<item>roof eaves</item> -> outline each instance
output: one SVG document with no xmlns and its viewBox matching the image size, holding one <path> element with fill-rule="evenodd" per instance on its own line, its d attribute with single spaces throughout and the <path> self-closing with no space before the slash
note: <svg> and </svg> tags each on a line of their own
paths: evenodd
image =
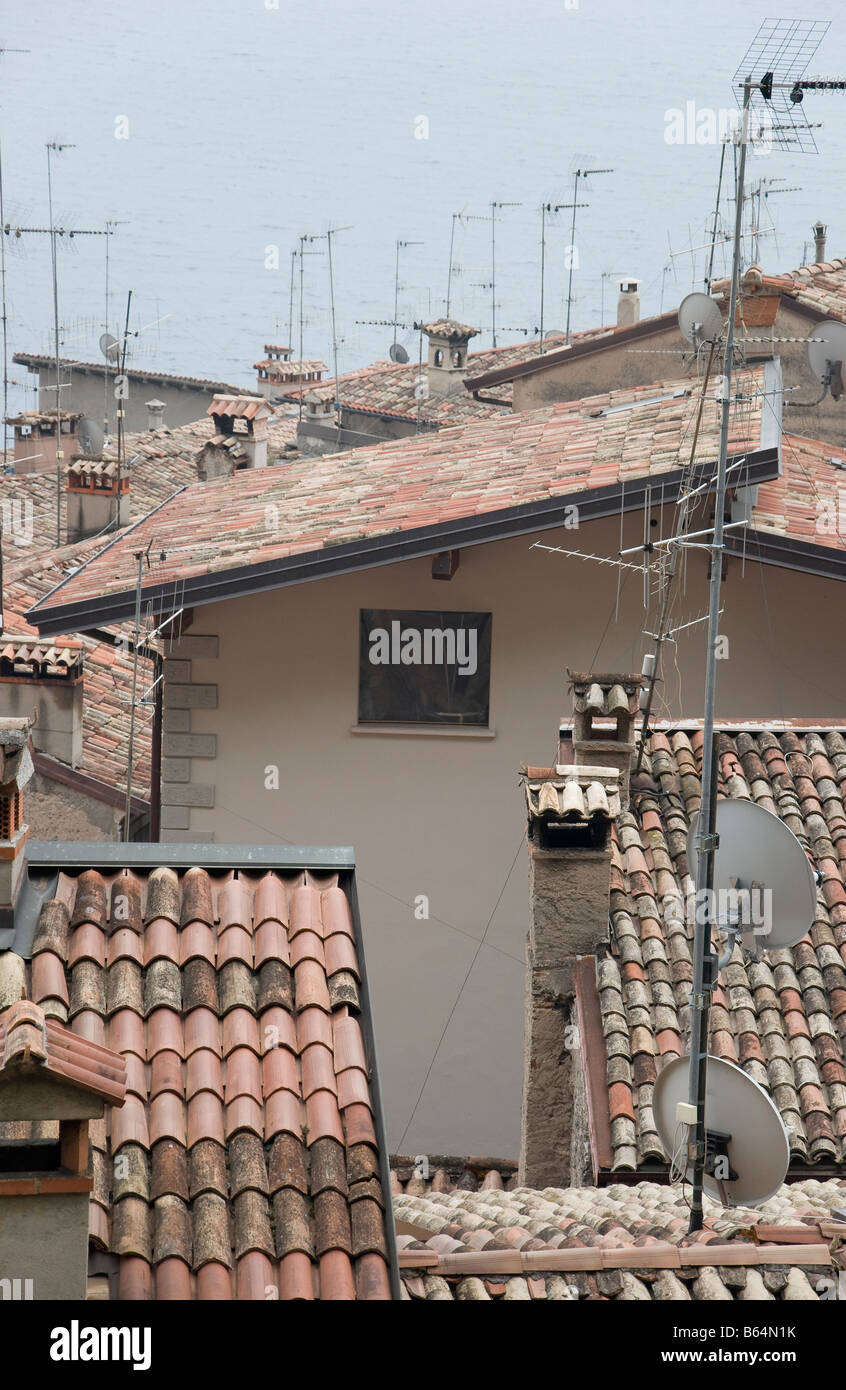
<svg viewBox="0 0 846 1390">
<path fill-rule="evenodd" d="M 502 508 L 412 530 L 400 530 L 264 562 L 186 577 L 179 585 L 182 604 L 194 606 L 438 553 L 442 551 L 496 541 L 561 526 L 577 505 L 582 522 L 643 507 L 655 475 L 646 476 L 579 492 L 570 492 L 508 508 Z M 89 598 L 65 605 L 46 606 L 61 585 L 24 615 L 45 636 L 57 633 L 87 631 L 100 625 L 124 621 L 134 614 L 136 598 L 135 588 L 94 599 Z M 771 481 L 778 476 L 779 452 L 771 447 L 745 453 L 748 483 Z M 675 500 L 689 472 L 685 468 L 659 474 L 666 502 Z M 173 580 L 141 590 L 145 601 L 164 602 L 174 591 Z M 710 460 L 695 470 L 695 481 L 707 481 L 713 474 L 714 462 Z"/>
</svg>

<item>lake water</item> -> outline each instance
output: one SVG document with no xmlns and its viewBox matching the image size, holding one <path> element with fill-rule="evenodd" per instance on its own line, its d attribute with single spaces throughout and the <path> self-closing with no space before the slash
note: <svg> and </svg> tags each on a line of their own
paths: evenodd
<svg viewBox="0 0 846 1390">
<path fill-rule="evenodd" d="M 82 229 L 120 223 L 111 241 L 109 327 L 116 333 L 131 288 L 134 363 L 251 385 L 263 342 L 288 338 L 291 254 L 300 237 L 342 227 L 333 244 L 340 370 L 386 355 L 393 330 L 356 321 L 392 319 L 396 240 L 418 243 L 401 249 L 399 318 L 406 324 L 444 311 L 452 218 L 456 212 L 452 314 L 485 329 L 476 346 L 491 340 L 491 201 L 519 205 L 497 209 L 496 314 L 502 342 L 538 325 L 540 203 L 571 203 L 575 168 L 613 168 L 579 186 L 572 324 L 579 329 L 613 317 L 618 273 L 640 277 L 643 314 L 669 307 L 702 282 L 705 252 L 670 259 L 669 251 L 704 242 L 713 213 L 720 146 L 666 143 L 668 110 L 734 107 L 731 76 L 772 3 L 679 4 L 676 0 L 529 0 L 505 2 L 287 0 L 168 0 L 68 0 L 62 6 L 32 0 L 7 8 L 0 44 L 32 52 L 0 56 L 0 111 L 7 221 L 47 225 L 46 140 L 75 145 L 53 158 L 56 222 Z M 771 270 L 799 265 L 818 216 L 829 224 L 829 254 L 846 253 L 846 97 L 834 94 L 806 99 L 814 118 L 823 120 L 817 156 L 774 154 L 751 161 L 750 177 L 781 179 L 788 192 L 762 200 L 761 227 L 778 229 L 760 243 L 761 260 Z M 103 238 L 82 238 L 59 249 L 63 352 L 95 359 L 106 318 Z M 7 258 L 11 350 L 50 350 L 52 314 L 48 237 L 17 239 Z M 332 361 L 326 241 L 314 241 L 303 261 L 304 353 Z M 545 326 L 564 327 L 569 211 L 549 222 Z M 813 17 L 836 20 L 811 71 L 836 76 L 846 69 L 846 33 L 836 0 L 814 0 Z M 299 284 L 296 280 L 293 337 L 298 347 Z M 400 341 L 416 352 L 411 328 L 400 330 Z M 18 389 L 13 404 L 30 403 L 33 392 Z"/>
</svg>

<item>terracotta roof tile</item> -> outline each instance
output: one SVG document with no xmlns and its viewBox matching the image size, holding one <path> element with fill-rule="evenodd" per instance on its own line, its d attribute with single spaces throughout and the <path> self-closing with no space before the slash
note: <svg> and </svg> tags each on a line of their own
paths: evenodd
<svg viewBox="0 0 846 1390">
<path fill-rule="evenodd" d="M 136 875 L 135 922 L 104 935 L 120 875 L 91 873 L 71 880 L 71 914 L 55 902 L 40 913 L 32 980 L 45 997 L 69 1000 L 72 1029 L 46 1024 L 51 1056 L 65 1075 L 82 1073 L 122 1106 L 107 1105 L 91 1207 L 93 1237 L 120 1257 L 120 1287 L 125 1297 L 266 1299 L 268 1288 L 279 1288 L 281 1298 L 389 1298 L 387 1241 L 369 1070 L 360 1022 L 346 1000 L 332 1005 L 323 956 L 325 935 L 344 937 L 344 964 L 358 970 L 351 915 L 336 876 L 249 874 L 216 881 L 202 870 Z M 256 990 L 251 966 L 258 931 L 266 953 Z M 287 957 L 293 943 L 301 954 L 292 991 Z M 120 954 L 130 940 L 139 943 L 140 960 Z M 112 1053 L 86 1040 L 94 1031 L 107 1040 Z M 43 1033 L 26 1022 L 35 1046 Z M 37 1004 L 15 1005 L 42 1017 Z M 230 952 L 225 939 L 235 937 L 240 949 Z"/>
</svg>

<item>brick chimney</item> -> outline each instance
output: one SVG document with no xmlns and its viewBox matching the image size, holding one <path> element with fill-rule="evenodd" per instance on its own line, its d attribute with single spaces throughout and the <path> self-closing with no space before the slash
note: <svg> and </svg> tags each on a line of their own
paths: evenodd
<svg viewBox="0 0 846 1390">
<path fill-rule="evenodd" d="M 28 636 L 17 636 L 13 632 L 5 631 L 0 641 L 0 716 L 22 717 L 34 710 L 36 715 L 31 739 L 36 750 L 76 768 L 82 757 L 83 678 L 84 646 L 80 640 L 67 638 L 40 640 L 35 633 Z"/>
<path fill-rule="evenodd" d="M 479 330 L 450 319 L 442 319 L 423 325 L 423 331 L 428 337 L 428 354 L 426 370 L 426 382 L 429 394 L 441 396 L 450 395 L 463 390 L 463 379 L 467 373 L 468 344 L 470 339 L 478 334 Z"/>
<path fill-rule="evenodd" d="M 115 1108 L 124 1105 L 126 1086 L 126 1062 L 122 1056 L 90 1042 L 60 1025 L 37 1005 L 19 999 L 0 1015 L 0 1299 L 64 1300 L 86 1298 L 88 1263 L 89 1204 L 93 1184 L 88 1122 L 103 1117 L 106 1103 Z"/>
<path fill-rule="evenodd" d="M 117 461 L 104 455 L 94 457 L 78 455 L 73 457 L 66 474 L 67 496 L 67 519 L 68 541 L 72 543 L 103 533 L 117 522 L 118 527 L 128 526 L 130 511 L 130 484 L 127 466 L 121 469 L 119 483 Z"/>
<path fill-rule="evenodd" d="M 216 394 L 206 412 L 215 422 L 215 435 L 209 443 L 221 450 L 228 450 L 233 461 L 232 468 L 257 468 L 267 466 L 267 422 L 274 417 L 274 412 L 263 398 L 257 397 Z"/>
<path fill-rule="evenodd" d="M 619 281 L 619 292 L 617 310 L 617 326 L 623 328 L 634 324 L 640 320 L 640 302 L 638 290 L 640 281 L 631 277 L 622 277 Z"/>
<path fill-rule="evenodd" d="M 23 790 L 31 778 L 34 770 L 29 745 L 32 718 L 0 717 L 0 929 L 14 924 L 14 912 L 25 865 L 25 847 L 30 830 L 24 820 Z"/>
<path fill-rule="evenodd" d="M 582 1062 L 583 1048 L 575 999 L 575 973 L 580 956 L 592 956 L 608 934 L 611 856 L 610 829 L 621 808 L 618 772 L 614 766 L 581 764 L 559 765 L 549 769 L 526 767 L 521 774 L 527 802 L 530 905 L 524 1027 L 524 1081 L 521 1115 L 520 1184 L 535 1187 L 579 1185 L 588 1175 L 589 1142 Z"/>
</svg>

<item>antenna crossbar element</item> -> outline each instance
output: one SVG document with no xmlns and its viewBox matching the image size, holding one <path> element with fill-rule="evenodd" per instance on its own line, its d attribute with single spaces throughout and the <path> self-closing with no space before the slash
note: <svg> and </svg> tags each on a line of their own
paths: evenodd
<svg viewBox="0 0 846 1390">
<path fill-rule="evenodd" d="M 545 545 L 536 541 L 530 548 L 535 548 L 580 559 L 592 561 L 599 564 L 615 566 L 616 568 L 633 570 L 642 573 L 648 570 L 648 566 L 632 564 L 622 560 L 558 547 Z"/>
</svg>

